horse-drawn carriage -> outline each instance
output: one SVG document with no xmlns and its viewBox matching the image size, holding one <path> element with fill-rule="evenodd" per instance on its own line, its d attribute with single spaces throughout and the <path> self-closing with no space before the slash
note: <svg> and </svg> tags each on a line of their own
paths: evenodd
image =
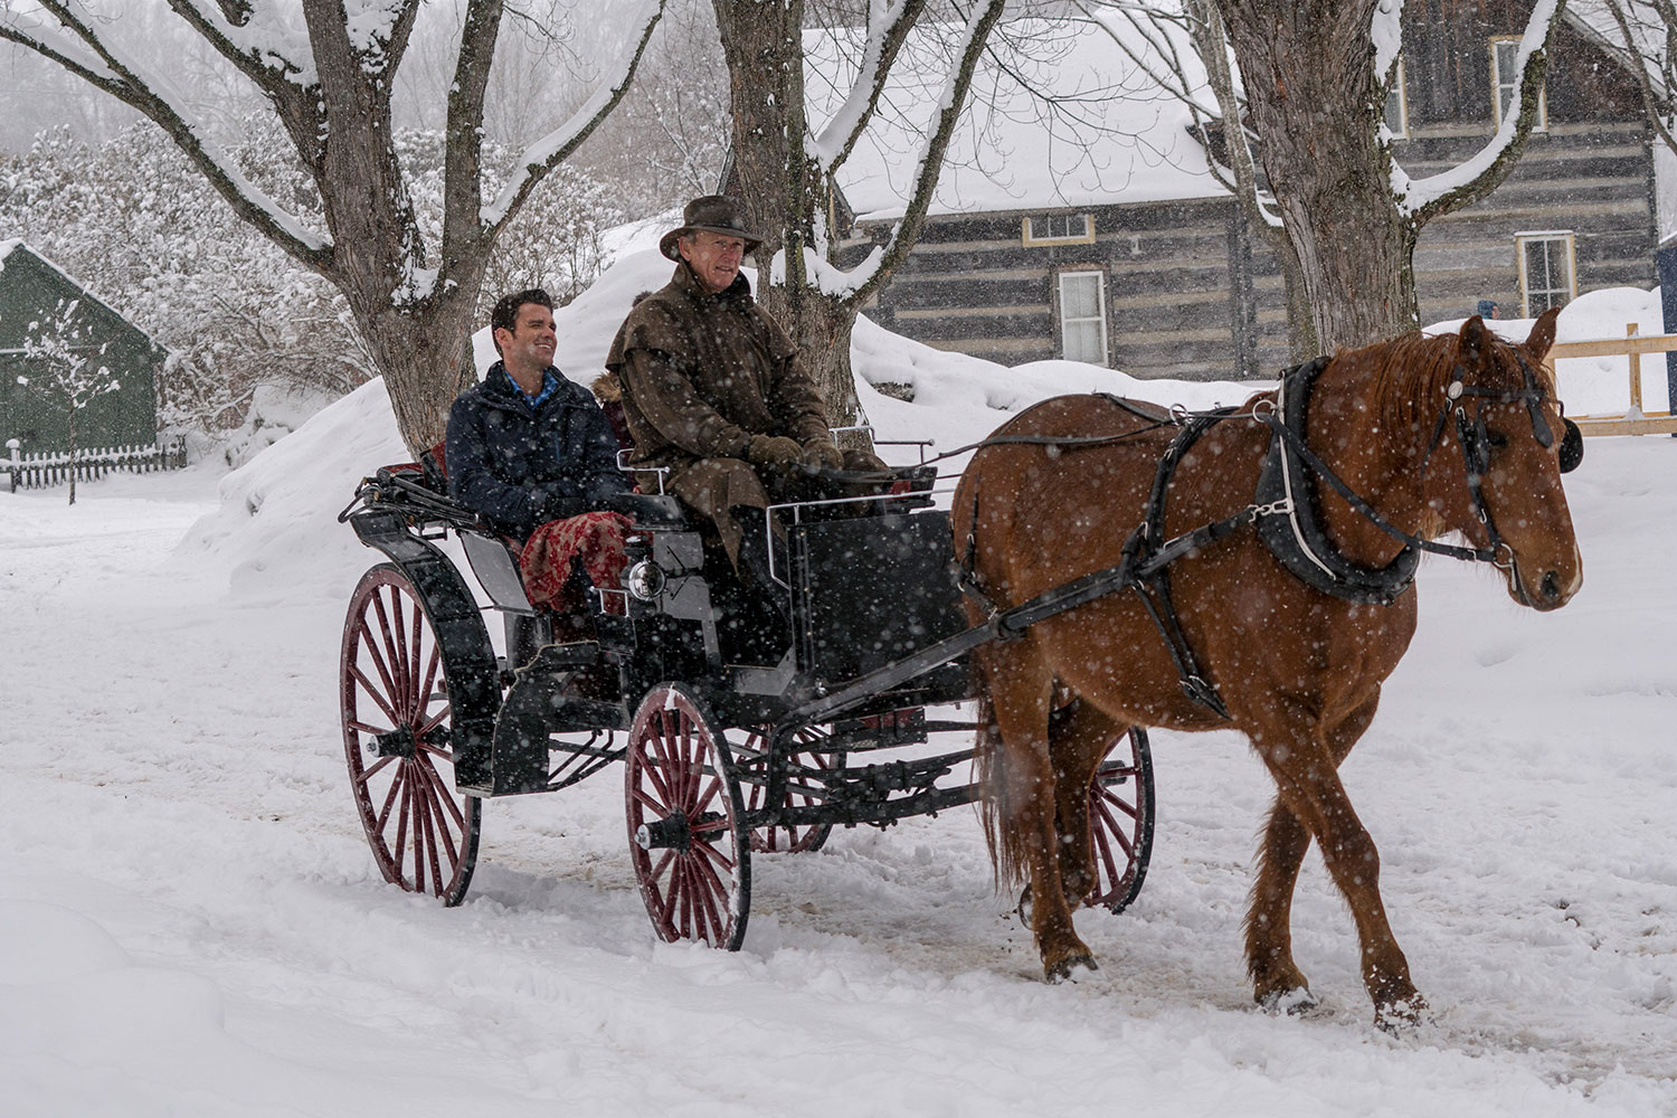
<svg viewBox="0 0 1677 1118">
<path fill-rule="evenodd" d="M 1139 890 L 1150 850 L 1153 802 L 1145 726 L 1244 732 L 1278 786 L 1263 835 L 1246 927 L 1246 961 L 1260 1005 L 1297 1008 L 1313 1001 L 1291 953 L 1291 897 L 1306 850 L 1316 843 L 1357 924 L 1364 984 L 1383 1024 L 1415 1022 L 1424 1008 L 1380 901 L 1377 852 L 1336 771 L 1375 716 L 1383 683 L 1407 649 L 1418 617 L 1411 586 L 1423 551 L 1494 566 L 1512 600 L 1539 611 L 1561 608 L 1581 587 L 1583 570 L 1561 480 L 1583 453 L 1543 365 L 1558 312 L 1548 311 L 1519 345 L 1500 340 L 1475 316 L 1454 336 L 1411 335 L 1315 360 L 1240 406 L 1192 415 L 1099 394 L 1051 399 L 1022 412 L 981 443 L 945 512 L 934 506 L 931 470 L 905 469 L 892 493 L 865 498 L 846 516 L 821 503 L 777 508 L 787 544 L 778 574 L 791 628 L 764 642 L 723 566 L 706 562 L 702 536 L 670 497 L 626 498 L 635 540 L 621 608 L 596 611 L 589 640 L 560 640 L 524 598 L 508 549 L 414 469 L 380 471 L 345 514 L 363 540 L 391 558 L 365 576 L 351 603 L 342 656 L 343 727 L 351 780 L 373 852 L 387 879 L 458 902 L 471 879 L 483 798 L 560 789 L 624 759 L 630 854 L 658 933 L 737 949 L 745 932 L 753 852 L 814 849 L 836 824 L 878 824 L 971 802 L 982 788 L 999 879 L 1029 879 L 1032 930 L 1050 980 L 1095 963 L 1071 922 L 1084 901 L 1122 909 Z M 477 598 L 437 541 L 452 532 L 506 629 L 505 652 L 495 653 Z M 975 749 L 938 753 L 923 749 L 935 731 L 975 729 Z M 980 703 L 973 723 L 932 720 L 926 710 L 969 698 Z"/>
<path fill-rule="evenodd" d="M 785 535 L 773 573 L 791 625 L 773 616 L 704 545 L 699 527 L 671 495 L 630 494 L 612 506 L 631 520 L 625 590 L 597 592 L 587 618 L 558 617 L 529 605 L 510 546 L 448 496 L 436 469 L 397 465 L 364 480 L 344 515 L 362 541 L 388 557 L 364 575 L 350 602 L 341 653 L 342 723 L 351 787 L 376 863 L 389 882 L 459 904 L 472 881 L 485 799 L 564 789 L 622 760 L 630 857 L 657 934 L 737 950 L 746 932 L 753 854 L 813 852 L 835 826 L 878 825 L 971 803 L 978 794 L 967 765 L 972 749 L 938 750 L 931 735 L 974 727 L 935 714 L 971 697 L 967 651 L 990 634 L 967 627 L 955 578 L 949 513 L 934 506 L 932 466 L 905 468 L 887 493 L 867 498 L 782 505 L 771 509 Z M 1090 786 L 1091 826 L 1100 875 L 1087 900 L 1118 912 L 1142 886 L 1152 839 L 1152 773 L 1145 730 L 1120 735 Z M 496 612 L 504 638 L 497 648 L 485 619 Z"/>
</svg>

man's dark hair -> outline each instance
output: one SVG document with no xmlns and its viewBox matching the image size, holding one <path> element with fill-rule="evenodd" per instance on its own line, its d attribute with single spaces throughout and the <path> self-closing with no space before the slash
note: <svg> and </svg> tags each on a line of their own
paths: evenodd
<svg viewBox="0 0 1677 1118">
<path fill-rule="evenodd" d="M 551 311 L 555 307 L 552 299 L 544 289 L 538 287 L 523 290 L 505 295 L 497 301 L 492 310 L 490 323 L 492 331 L 504 328 L 515 332 L 518 313 L 522 306 L 529 304 L 537 304 Z"/>
</svg>

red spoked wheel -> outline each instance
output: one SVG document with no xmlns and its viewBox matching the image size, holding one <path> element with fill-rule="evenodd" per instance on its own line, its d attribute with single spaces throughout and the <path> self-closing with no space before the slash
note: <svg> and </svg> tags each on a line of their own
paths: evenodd
<svg viewBox="0 0 1677 1118">
<path fill-rule="evenodd" d="M 1090 787 L 1090 826 L 1098 883 L 1085 900 L 1088 905 L 1105 907 L 1115 914 L 1124 910 L 1139 893 L 1144 880 L 1153 842 L 1154 781 L 1148 738 L 1144 728 L 1132 727 L 1098 768 Z"/>
<path fill-rule="evenodd" d="M 790 760 L 794 767 L 778 806 L 784 808 L 808 806 L 825 802 L 823 797 L 809 789 L 813 777 L 799 775 L 798 767 L 825 773 L 843 768 L 844 754 L 821 748 L 830 736 L 827 727 L 809 726 L 795 730 L 792 740 L 796 748 Z M 754 828 L 750 833 L 751 850 L 761 853 L 804 853 L 819 850 L 831 833 L 832 824 L 798 825 L 771 825 Z M 766 797 L 767 758 L 761 754 L 767 747 L 766 729 L 750 731 L 736 757 L 747 813 L 753 814 L 762 808 Z"/>
<path fill-rule="evenodd" d="M 626 756 L 626 812 L 632 860 L 644 902 L 658 935 L 666 941 L 702 941 L 725 950 L 738 950 L 745 936 L 750 894 L 750 838 L 743 825 L 743 804 L 728 742 L 701 700 L 676 683 L 655 686 L 641 702 L 630 730 Z"/>
<path fill-rule="evenodd" d="M 448 678 L 434 627 L 411 580 L 393 564 L 382 564 L 366 572 L 353 594 L 345 624 L 340 669 L 340 692 L 345 751 L 352 794 L 374 858 L 385 880 L 411 892 L 430 892 L 451 907 L 463 901 L 475 867 L 480 832 L 481 800 L 455 793 Z"/>
</svg>

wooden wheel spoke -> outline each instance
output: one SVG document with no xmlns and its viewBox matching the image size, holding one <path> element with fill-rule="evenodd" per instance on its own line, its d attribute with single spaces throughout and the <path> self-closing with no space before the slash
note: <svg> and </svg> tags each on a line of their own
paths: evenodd
<svg viewBox="0 0 1677 1118">
<path fill-rule="evenodd" d="M 428 757 L 421 756 L 416 759 L 415 767 L 419 769 L 430 791 L 430 798 L 434 807 L 439 805 L 445 807 L 456 828 L 463 831 L 465 824 L 464 813 L 447 786 L 442 776 L 432 765 Z M 451 842 L 449 852 L 451 861 L 456 860 Z M 443 835 L 448 838 L 446 826 Z"/>
<path fill-rule="evenodd" d="M 398 690 L 389 664 L 385 656 L 381 651 L 364 614 L 358 619 L 357 632 L 357 650 L 365 652 L 371 661 L 385 688 L 385 694 L 393 696 Z M 370 683 L 363 675 L 362 679 L 370 693 L 377 693 Z M 352 665 L 358 671 L 358 666 Z"/>
<path fill-rule="evenodd" d="M 647 758 L 646 763 L 639 770 L 664 805 L 670 805 L 673 800 L 673 793 L 667 778 L 667 760 Z"/>
<path fill-rule="evenodd" d="M 1139 806 L 1103 790 L 1098 806 L 1110 816 L 1110 809 L 1115 808 L 1134 820 L 1139 818 Z"/>
<path fill-rule="evenodd" d="M 724 936 L 725 924 L 717 905 L 718 893 L 710 888 L 699 888 L 696 898 L 700 907 L 701 937 L 712 944 L 721 942 Z"/>
<path fill-rule="evenodd" d="M 432 877 L 433 891 L 439 894 L 446 883 L 441 871 L 439 856 L 438 830 L 446 830 L 437 815 L 437 806 L 431 789 L 427 787 L 420 787 L 420 817 L 423 829 L 426 863 L 430 869 Z"/>
<path fill-rule="evenodd" d="M 651 795 L 639 788 L 635 788 L 630 792 L 634 799 L 648 809 L 654 821 L 661 820 L 669 814 L 665 804 Z"/>
<path fill-rule="evenodd" d="M 417 699 L 417 683 L 412 656 L 408 648 L 404 597 L 393 591 L 392 611 L 395 616 L 395 622 L 392 627 L 394 643 L 392 650 L 392 656 L 401 686 L 401 697 L 404 701 L 406 710 L 410 712 Z M 418 607 L 416 602 L 413 607 L 418 613 Z"/>
<path fill-rule="evenodd" d="M 404 857 L 406 849 L 412 802 L 411 782 L 406 777 L 405 766 L 399 769 L 399 786 L 401 790 L 399 801 L 396 842 L 393 851 L 393 860 L 399 872 L 404 864 Z"/>
<path fill-rule="evenodd" d="M 1097 806 L 1097 811 L 1103 826 L 1096 826 L 1095 830 L 1098 835 L 1104 833 L 1115 839 L 1124 850 L 1127 856 L 1131 856 L 1134 852 L 1133 845 L 1128 836 L 1128 828 L 1113 815 L 1106 805 L 1102 804 Z"/>
<path fill-rule="evenodd" d="M 416 737 L 415 743 L 416 757 L 434 758 L 452 764 L 453 760 L 452 748 L 440 746 L 432 742 Z"/>
<path fill-rule="evenodd" d="M 403 790 L 404 780 L 401 766 L 397 764 L 395 774 L 380 811 L 377 816 L 375 822 L 377 831 L 382 832 L 389 818 L 390 811 L 397 801 Z M 388 761 L 396 760 L 395 757 L 381 759 L 380 763 L 381 767 Z"/>
<path fill-rule="evenodd" d="M 418 785 L 418 780 L 410 780 L 410 794 L 412 801 L 411 835 L 412 849 L 413 884 L 415 892 L 426 892 L 426 881 L 425 868 L 427 864 L 426 840 L 428 820 L 423 792 Z"/>
<path fill-rule="evenodd" d="M 693 914 L 693 902 L 690 869 L 686 858 L 677 860 L 675 871 L 672 877 L 672 888 L 678 892 L 678 903 L 677 907 L 680 919 L 678 931 L 681 938 L 692 938 Z"/>
<path fill-rule="evenodd" d="M 716 846 L 707 842 L 694 843 L 693 850 L 703 856 L 699 864 L 703 866 L 707 872 L 715 876 L 713 865 L 725 870 L 731 875 L 734 868 L 734 862 Z M 719 888 L 723 885 L 718 876 L 715 882 Z"/>
<path fill-rule="evenodd" d="M 407 650 L 409 658 L 408 663 L 413 670 L 410 682 L 415 684 L 416 714 L 423 712 L 424 697 L 428 694 L 429 687 L 419 687 L 422 672 L 419 670 L 422 657 L 422 628 L 425 618 L 417 598 L 413 603 L 412 626 Z"/>
<path fill-rule="evenodd" d="M 690 814 L 696 816 L 703 814 L 707 809 L 717 798 L 722 790 L 722 777 L 718 774 L 712 776 L 710 783 L 701 790 L 696 791 L 693 801 L 693 808 Z"/>
<path fill-rule="evenodd" d="M 654 882 L 662 879 L 674 861 L 677 853 L 672 849 L 667 849 L 662 852 L 658 861 L 649 870 L 649 876 Z"/>
<path fill-rule="evenodd" d="M 1113 851 L 1109 835 L 1100 828 L 1096 828 L 1093 838 L 1093 845 L 1095 854 L 1109 881 L 1116 882 L 1121 876 Z"/>
<path fill-rule="evenodd" d="M 422 715 L 431 702 L 441 663 L 441 646 L 433 642 L 431 647 L 419 692 L 420 707 L 418 712 Z"/>
<path fill-rule="evenodd" d="M 372 683 L 356 664 L 348 666 L 348 672 L 355 681 L 359 683 L 367 694 L 393 724 L 399 724 L 403 721 L 390 701 L 374 687 Z M 379 732 L 374 731 L 369 728 L 369 732 Z"/>
<path fill-rule="evenodd" d="M 379 758 L 374 764 L 353 775 L 353 779 L 358 783 L 365 784 L 395 760 L 395 756 L 385 756 Z M 388 810 L 388 802 L 385 809 Z"/>
<path fill-rule="evenodd" d="M 445 701 L 443 705 L 438 711 L 421 721 L 415 728 L 415 734 L 416 738 L 424 736 L 449 719 L 452 713 L 452 704 Z M 420 709 L 416 714 L 422 714 L 424 710 Z"/>
<path fill-rule="evenodd" d="M 382 593 L 376 591 L 371 599 L 379 624 L 379 638 L 383 648 L 383 657 L 389 671 L 391 701 L 399 703 L 406 688 L 402 673 L 404 666 L 400 657 L 392 630 L 392 623 Z M 390 587 L 392 609 L 399 609 L 399 591 Z"/>
</svg>

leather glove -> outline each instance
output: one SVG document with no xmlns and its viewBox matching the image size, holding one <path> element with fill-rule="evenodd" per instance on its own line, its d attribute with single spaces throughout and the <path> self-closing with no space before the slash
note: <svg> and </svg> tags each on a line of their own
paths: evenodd
<svg viewBox="0 0 1677 1118">
<path fill-rule="evenodd" d="M 836 445 L 829 439 L 817 437 L 809 440 L 803 444 L 804 462 L 812 468 L 837 471 L 845 468 L 845 457 Z"/>
<path fill-rule="evenodd" d="M 747 448 L 747 459 L 752 465 L 767 468 L 785 469 L 803 462 L 803 450 L 795 440 L 780 436 L 753 435 Z"/>
<path fill-rule="evenodd" d="M 888 473 L 893 469 L 887 463 L 871 451 L 857 449 L 843 452 L 844 468 L 851 471 L 874 473 Z"/>
<path fill-rule="evenodd" d="M 539 483 L 531 488 L 531 506 L 534 519 L 537 525 L 578 515 L 586 509 L 586 504 L 581 497 L 564 492 L 563 487 L 556 483 Z"/>
</svg>

